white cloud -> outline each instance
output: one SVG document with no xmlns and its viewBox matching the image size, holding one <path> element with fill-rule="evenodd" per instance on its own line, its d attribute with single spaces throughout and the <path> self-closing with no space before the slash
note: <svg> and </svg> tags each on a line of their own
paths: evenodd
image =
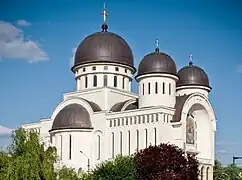
<svg viewBox="0 0 242 180">
<path fill-rule="evenodd" d="M 236 68 L 236 72 L 238 73 L 242 73 L 242 64 L 238 65 Z"/>
<path fill-rule="evenodd" d="M 218 141 L 217 143 L 216 141 L 216 146 L 226 146 L 237 145 L 237 143 L 236 142 L 228 141 Z"/>
<path fill-rule="evenodd" d="M 69 61 L 70 68 L 71 67 L 75 66 L 74 65 L 75 55 L 77 48 L 73 48 L 72 51 L 72 56 Z"/>
<path fill-rule="evenodd" d="M 7 22 L 1 21 L 0 22 L 0 59 L 18 59 L 25 60 L 29 62 L 36 62 L 41 61 L 48 60 L 48 57 L 46 53 L 42 50 L 37 42 L 30 40 L 24 39 L 24 34 L 22 30 L 11 24 Z"/>
<path fill-rule="evenodd" d="M 18 20 L 17 23 L 19 26 L 30 26 L 31 25 L 30 22 L 29 22 L 25 20 Z"/>
<path fill-rule="evenodd" d="M 12 129 L 5 127 L 0 125 L 0 136 L 5 135 L 11 134 L 12 133 Z"/>
</svg>

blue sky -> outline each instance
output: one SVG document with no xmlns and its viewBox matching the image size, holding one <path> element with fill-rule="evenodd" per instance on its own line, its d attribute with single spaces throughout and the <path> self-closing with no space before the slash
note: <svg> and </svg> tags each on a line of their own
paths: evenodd
<svg viewBox="0 0 242 180">
<path fill-rule="evenodd" d="M 242 155 L 241 129 L 242 125 L 241 113 L 242 107 L 242 56 L 241 52 L 242 42 L 242 0 L 215 0 L 211 1 L 203 0 L 198 1 L 188 0 L 108 0 L 107 6 L 109 30 L 118 34 L 125 38 L 132 48 L 136 67 L 144 55 L 154 50 L 156 37 L 160 42 L 160 49 L 173 57 L 179 69 L 188 64 L 188 55 L 192 52 L 194 59 L 194 64 L 201 66 L 208 73 L 213 90 L 210 97 L 215 110 L 217 119 L 216 150 L 216 156 L 225 164 L 231 163 L 233 155 Z M 3 0 L 0 7 L 0 97 L 0 125 L 10 128 L 14 128 L 24 123 L 35 122 L 41 118 L 50 117 L 54 109 L 62 99 L 62 93 L 75 90 L 75 80 L 70 68 L 70 60 L 73 54 L 73 50 L 85 36 L 100 30 L 102 22 L 101 11 L 103 7 L 103 0 L 95 0 L 49 1 L 37 0 L 33 1 L 27 0 L 23 1 Z M 132 90 L 137 91 L 135 82 Z M 10 42 L 11 46 L 5 46 Z"/>
</svg>

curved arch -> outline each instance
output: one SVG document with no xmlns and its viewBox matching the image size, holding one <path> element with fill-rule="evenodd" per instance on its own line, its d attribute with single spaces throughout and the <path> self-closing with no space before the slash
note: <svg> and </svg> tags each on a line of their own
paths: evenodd
<svg viewBox="0 0 242 180">
<path fill-rule="evenodd" d="M 85 99 L 79 98 L 70 98 L 72 99 L 68 99 L 63 101 L 57 106 L 52 114 L 51 119 L 53 121 L 59 112 L 65 107 L 71 104 L 75 104 L 73 103 L 81 105 L 87 110 L 89 114 L 93 114 L 94 112 L 91 106 Z"/>
<path fill-rule="evenodd" d="M 187 97 L 187 98 L 184 102 L 181 112 L 181 122 L 184 123 L 186 122 L 186 118 L 189 111 L 195 104 L 199 104 L 199 105 L 203 106 L 203 107 L 207 112 L 209 116 L 210 121 L 211 119 L 213 131 L 216 131 L 216 121 L 215 116 L 212 105 L 210 103 L 206 96 L 205 96 L 202 94 L 198 93 L 194 93 Z"/>
<path fill-rule="evenodd" d="M 200 174 L 201 180 L 204 180 L 204 166 L 202 166 L 201 169 Z"/>
<path fill-rule="evenodd" d="M 137 102 L 137 99 L 131 99 L 127 101 L 126 102 L 121 109 L 121 111 L 123 111 L 130 105 Z"/>
</svg>

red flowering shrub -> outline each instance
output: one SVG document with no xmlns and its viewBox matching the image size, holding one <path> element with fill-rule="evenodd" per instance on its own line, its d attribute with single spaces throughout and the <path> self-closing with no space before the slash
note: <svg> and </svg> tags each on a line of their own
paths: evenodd
<svg viewBox="0 0 242 180">
<path fill-rule="evenodd" d="M 189 155 L 185 156 L 185 153 L 181 149 L 176 146 L 168 144 L 161 144 L 158 146 L 151 146 L 147 148 L 142 150 L 135 155 L 136 173 L 136 178 L 139 180 L 198 180 L 199 173 L 198 168 L 199 165 L 197 160 L 193 156 Z"/>
</svg>

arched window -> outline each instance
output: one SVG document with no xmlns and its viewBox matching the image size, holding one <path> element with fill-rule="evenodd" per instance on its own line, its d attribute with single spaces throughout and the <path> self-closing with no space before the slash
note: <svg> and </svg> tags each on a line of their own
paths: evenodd
<svg viewBox="0 0 242 180">
<path fill-rule="evenodd" d="M 155 94 L 159 93 L 158 92 L 158 83 L 156 81 L 155 86 Z"/>
<path fill-rule="evenodd" d="M 125 86 L 125 78 L 123 77 L 122 87 L 124 90 Z"/>
<path fill-rule="evenodd" d="M 97 85 L 97 76 L 95 74 L 93 77 L 93 86 L 96 87 Z"/>
<path fill-rule="evenodd" d="M 169 95 L 171 95 L 171 83 L 169 83 Z"/>
<path fill-rule="evenodd" d="M 72 138 L 70 133 L 69 138 L 69 159 L 73 158 L 72 157 Z"/>
<path fill-rule="evenodd" d="M 104 86 L 107 86 L 108 84 L 108 79 L 107 75 L 104 75 L 104 80 L 103 78 L 104 84 Z"/>
<path fill-rule="evenodd" d="M 111 151 L 112 149 L 112 153 L 111 157 L 114 158 L 114 142 L 115 144 L 114 139 L 114 134 L 113 131 L 111 135 L 112 141 L 111 145 L 112 143 L 112 148 Z"/>
<path fill-rule="evenodd" d="M 154 143 L 155 147 L 157 143 L 157 132 L 155 127 L 154 129 Z"/>
<path fill-rule="evenodd" d="M 130 143 L 131 143 L 130 140 L 131 140 L 130 137 L 130 131 L 128 131 L 128 155 L 130 155 L 130 148 L 131 150 Z"/>
<path fill-rule="evenodd" d="M 136 144 L 137 152 L 139 149 L 139 132 L 140 131 L 136 130 L 136 142 L 137 140 Z"/>
<path fill-rule="evenodd" d="M 206 180 L 209 180 L 209 167 L 207 167 L 206 170 Z"/>
<path fill-rule="evenodd" d="M 120 153 L 122 156 L 122 132 L 120 132 Z"/>
<path fill-rule="evenodd" d="M 148 94 L 150 94 L 150 83 L 148 83 Z"/>
<path fill-rule="evenodd" d="M 89 87 L 88 86 L 88 78 L 89 77 L 85 76 L 85 88 Z"/>
<path fill-rule="evenodd" d="M 149 147 L 148 146 L 148 132 L 146 128 L 145 130 L 145 148 Z"/>
<path fill-rule="evenodd" d="M 100 153 L 101 149 L 101 137 L 99 134 L 97 137 L 97 160 L 100 160 L 101 151 Z"/>
<path fill-rule="evenodd" d="M 117 76 L 114 76 L 114 87 L 117 87 Z"/>
<path fill-rule="evenodd" d="M 201 180 L 204 180 L 203 176 L 204 177 L 203 175 L 204 167 L 203 165 L 201 168 L 200 177 L 201 175 Z"/>
<path fill-rule="evenodd" d="M 142 93 L 144 96 L 145 87 L 144 82 L 143 85 Z"/>
<path fill-rule="evenodd" d="M 162 86 L 162 93 L 165 94 L 165 83 L 163 81 Z"/>
</svg>

